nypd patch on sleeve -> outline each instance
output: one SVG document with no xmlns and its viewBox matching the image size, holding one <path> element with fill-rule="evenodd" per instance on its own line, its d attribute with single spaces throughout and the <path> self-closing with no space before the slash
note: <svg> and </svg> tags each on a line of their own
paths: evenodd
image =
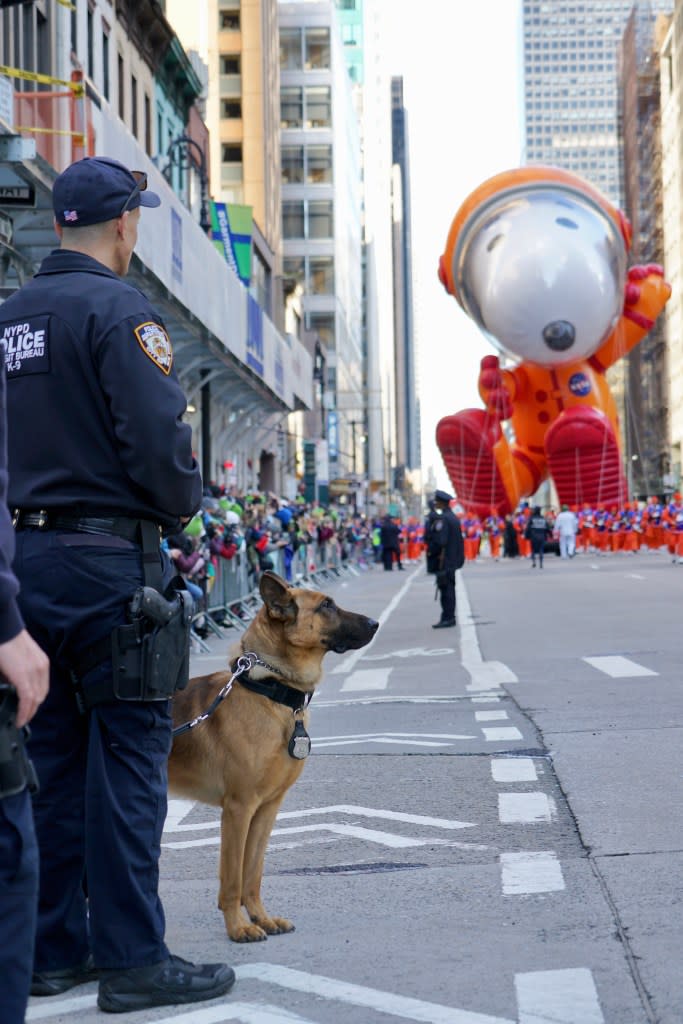
<svg viewBox="0 0 683 1024">
<path fill-rule="evenodd" d="M 145 353 L 167 376 L 170 372 L 173 364 L 173 352 L 170 340 L 165 330 L 157 322 L 144 322 L 135 328 L 134 332 L 141 347 Z"/>
<path fill-rule="evenodd" d="M 25 321 L 9 324 L 1 328 L 0 343 L 4 349 L 6 373 L 8 379 L 29 374 L 46 373 L 50 371 L 49 346 L 49 316 L 34 316 Z"/>
</svg>

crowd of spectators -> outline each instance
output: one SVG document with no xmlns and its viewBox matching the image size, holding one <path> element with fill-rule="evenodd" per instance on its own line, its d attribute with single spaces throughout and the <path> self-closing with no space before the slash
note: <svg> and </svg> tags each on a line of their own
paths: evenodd
<svg viewBox="0 0 683 1024">
<path fill-rule="evenodd" d="M 272 493 L 247 492 L 210 486 L 205 491 L 200 512 L 180 532 L 165 539 L 164 544 L 178 571 L 185 579 L 199 609 L 211 607 L 211 593 L 218 574 L 224 570 L 224 561 L 231 561 L 245 569 L 248 589 L 256 588 L 262 571 L 275 570 L 291 583 L 318 568 L 341 566 L 351 561 L 362 572 L 376 565 L 415 559 L 421 555 L 421 539 L 417 537 L 418 524 L 415 519 L 406 524 L 395 521 L 402 538 L 403 557 L 399 548 L 387 554 L 382 545 L 382 529 L 386 527 L 386 517 L 370 518 L 347 505 L 322 505 L 306 503 L 303 499 L 288 501 Z M 206 620 L 198 619 L 194 627 L 201 637 L 207 632 Z"/>
</svg>

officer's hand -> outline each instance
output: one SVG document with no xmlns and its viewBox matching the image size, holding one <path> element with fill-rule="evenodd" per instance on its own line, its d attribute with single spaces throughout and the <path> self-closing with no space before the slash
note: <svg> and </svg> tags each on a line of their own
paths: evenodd
<svg viewBox="0 0 683 1024">
<path fill-rule="evenodd" d="M 19 728 L 29 722 L 48 693 L 49 683 L 49 659 L 25 629 L 11 640 L 0 645 L 0 672 L 10 684 L 15 687 L 18 697 L 18 711 L 16 724 Z"/>
<path fill-rule="evenodd" d="M 447 570 L 439 570 L 436 574 L 436 582 L 439 587 L 447 582 Z"/>
</svg>

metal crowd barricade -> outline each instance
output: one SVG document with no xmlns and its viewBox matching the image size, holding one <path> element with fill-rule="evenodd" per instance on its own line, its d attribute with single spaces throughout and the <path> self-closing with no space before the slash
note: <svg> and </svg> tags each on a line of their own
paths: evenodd
<svg viewBox="0 0 683 1024">
<path fill-rule="evenodd" d="M 219 558 L 215 567 L 216 573 L 207 601 L 207 617 L 210 630 L 222 636 L 220 624 L 244 630 L 255 616 L 262 604 L 257 583 L 249 572 L 249 564 L 244 547 L 231 559 Z M 339 545 L 335 541 L 327 545 L 324 562 L 320 557 L 318 545 L 314 542 L 300 545 L 287 568 L 284 551 L 281 547 L 268 553 L 278 575 L 298 586 L 321 589 L 328 583 L 347 575 L 359 575 L 359 570 L 350 559 L 342 560 Z M 206 647 L 197 636 L 201 648 Z"/>
</svg>

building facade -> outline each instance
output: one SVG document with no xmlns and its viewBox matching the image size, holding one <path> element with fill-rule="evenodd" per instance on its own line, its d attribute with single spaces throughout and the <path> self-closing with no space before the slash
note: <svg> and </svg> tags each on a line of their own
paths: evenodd
<svg viewBox="0 0 683 1024">
<path fill-rule="evenodd" d="M 188 106 L 197 92 L 199 78 L 157 0 L 77 0 L 71 9 L 56 0 L 43 0 L 0 12 L 0 52 L 10 71 L 0 84 L 0 254 L 3 270 L 0 300 L 29 277 L 56 243 L 52 222 L 51 185 L 58 172 L 82 155 L 107 155 L 148 174 L 150 185 L 163 198 L 160 210 L 145 212 L 128 278 L 149 296 L 170 332 L 178 375 L 186 394 L 195 447 L 205 481 L 228 482 L 246 490 L 272 485 L 271 460 L 263 446 L 264 424 L 310 406 L 312 399 L 312 360 L 299 340 L 284 335 L 231 269 L 201 227 L 189 193 L 171 173 L 168 182 L 159 167 L 168 152 L 167 130 L 177 131 L 187 111 L 183 133 L 207 139 L 196 105 Z M 39 70 L 55 81 L 35 83 L 32 78 Z M 226 480 L 225 463 L 232 467 Z"/>
<path fill-rule="evenodd" d="M 283 258 L 283 277 L 301 288 L 305 328 L 321 351 L 325 375 L 322 391 L 326 414 L 324 428 L 331 493 L 341 489 L 339 482 L 361 472 L 358 439 L 362 431 L 364 403 L 363 395 L 360 145 L 358 123 L 333 0 L 309 2 L 286 2 L 279 5 Z"/>
<path fill-rule="evenodd" d="M 633 236 L 631 260 L 639 264 L 664 264 L 660 74 L 660 50 L 670 19 L 666 14 L 654 15 L 648 5 L 635 5 L 628 20 L 620 51 L 620 118 L 623 140 L 624 210 L 631 223 Z M 669 377 L 664 315 L 627 358 L 624 435 L 626 464 L 631 494 L 642 498 L 666 492 L 670 468 Z"/>
</svg>

